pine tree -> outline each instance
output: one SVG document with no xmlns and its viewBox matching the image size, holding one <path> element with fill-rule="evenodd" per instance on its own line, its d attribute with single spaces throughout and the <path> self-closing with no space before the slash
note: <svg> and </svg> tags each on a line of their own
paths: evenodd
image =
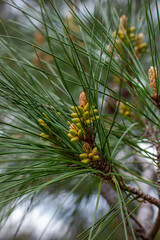
<svg viewBox="0 0 160 240">
<path fill-rule="evenodd" d="M 17 3 L 12 0 L 7 4 L 21 13 L 26 21 L 12 21 L 6 24 L 1 21 L 5 34 L 1 34 L 0 41 L 1 56 L 0 61 L 0 113 L 0 144 L 1 148 L 0 157 L 1 168 L 0 179 L 0 188 L 1 208 L 0 220 L 2 229 L 10 215 L 22 202 L 29 201 L 27 213 L 38 200 L 45 201 L 48 195 L 57 196 L 65 191 L 65 197 L 57 210 L 60 218 L 64 216 L 68 223 L 68 227 L 63 236 L 56 236 L 56 239 L 75 239 L 77 235 L 81 239 L 118 239 L 116 234 L 122 233 L 122 239 L 130 239 L 149 240 L 156 239 L 160 226 L 160 120 L 159 47 L 160 26 L 159 1 L 150 2 L 145 0 L 141 3 L 134 1 L 125 1 L 121 3 L 125 12 L 120 9 L 118 1 L 99 1 L 95 2 L 93 14 L 84 6 L 83 11 L 80 7 L 80 1 L 62 1 L 65 7 L 71 14 L 66 18 L 54 1 L 50 0 L 46 2 L 42 0 L 38 3 L 38 7 L 22 0 L 24 7 L 20 7 Z M 89 204 L 96 193 L 96 199 L 93 216 L 85 216 L 86 209 L 81 212 L 78 208 L 84 200 Z M 104 212 L 99 210 L 102 196 L 110 207 Z M 65 202 L 73 196 L 74 204 L 65 209 Z M 22 224 L 16 229 L 14 238 L 18 240 L 18 232 Z M 86 228 L 89 221 L 91 226 Z M 41 237 L 45 237 L 45 230 Z M 155 211 L 156 217 L 152 216 Z"/>
</svg>

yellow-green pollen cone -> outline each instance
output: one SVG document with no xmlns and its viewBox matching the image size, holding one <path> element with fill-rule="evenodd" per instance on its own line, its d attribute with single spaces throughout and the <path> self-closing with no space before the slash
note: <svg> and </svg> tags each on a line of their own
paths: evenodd
<svg viewBox="0 0 160 240">
<path fill-rule="evenodd" d="M 147 43 L 144 42 L 144 35 L 143 33 L 135 34 L 136 28 L 135 26 L 128 28 L 128 23 L 127 25 L 128 19 L 125 15 L 122 15 L 120 18 L 120 22 L 118 31 L 114 31 L 113 33 L 113 37 L 115 40 L 115 46 L 118 51 L 123 51 L 123 44 L 127 45 L 130 44 L 131 44 L 134 50 L 134 55 L 139 58 L 140 58 L 142 54 L 147 52 L 148 51 L 147 47 Z M 107 50 L 110 52 L 108 53 L 112 53 L 113 49 L 113 48 L 112 44 L 108 44 L 110 45 L 107 45 Z"/>
<path fill-rule="evenodd" d="M 80 130 L 81 126 L 80 124 L 75 125 L 74 123 L 72 124 L 70 124 L 68 136 L 71 140 L 71 142 L 77 142 L 81 141 L 82 135 L 83 137 L 85 133 L 84 132 L 81 128 Z"/>
<path fill-rule="evenodd" d="M 78 156 L 82 159 L 81 162 L 85 164 L 93 163 L 97 163 L 97 162 L 99 159 L 99 157 L 97 153 L 98 149 L 97 151 L 97 147 L 95 147 L 92 149 L 89 144 L 90 143 L 84 143 L 83 145 L 83 149 L 84 153 L 83 153 Z"/>
<path fill-rule="evenodd" d="M 120 102 L 119 106 L 119 110 L 121 114 L 125 117 L 130 117 L 131 115 L 131 107 L 121 102 Z M 130 104 L 128 102 L 125 103 Z"/>
<path fill-rule="evenodd" d="M 44 120 L 40 119 L 38 119 L 38 123 L 44 128 L 49 129 L 48 125 L 46 124 Z M 47 134 L 43 132 L 40 134 L 41 139 L 44 140 L 50 139 L 50 136 Z M 49 120 L 48 116 L 46 114 L 42 114 L 48 119 Z"/>
<path fill-rule="evenodd" d="M 78 140 L 78 138 L 83 137 L 81 136 L 85 135 L 85 130 L 82 128 L 86 125 L 89 125 L 93 123 L 95 121 L 99 120 L 99 116 L 97 116 L 98 112 L 98 110 L 94 107 L 96 106 L 89 106 L 86 96 L 84 92 L 82 92 L 79 97 L 79 106 L 75 107 L 76 106 L 72 106 L 71 108 L 74 112 L 71 114 L 72 120 L 72 121 L 74 124 L 75 125 L 70 124 L 70 128 L 68 136 L 70 137 L 72 142 L 77 142 L 81 139 Z M 73 138 L 74 136 L 74 140 Z"/>
<path fill-rule="evenodd" d="M 53 137 L 57 139 L 58 140 L 59 140 L 53 133 L 51 129 L 43 119 L 38 119 L 38 123 L 43 127 L 43 129 L 45 128 L 47 130 L 48 134 L 47 134 L 43 132 L 40 134 L 41 139 L 44 140 L 49 140 L 53 139 Z M 44 117 L 49 121 L 50 121 L 52 120 L 48 117 L 46 113 L 43 113 Z M 52 106 L 45 105 L 47 106 L 45 107 L 48 107 L 52 108 L 48 111 L 52 112 L 53 109 L 54 111 L 54 107 Z"/>
</svg>

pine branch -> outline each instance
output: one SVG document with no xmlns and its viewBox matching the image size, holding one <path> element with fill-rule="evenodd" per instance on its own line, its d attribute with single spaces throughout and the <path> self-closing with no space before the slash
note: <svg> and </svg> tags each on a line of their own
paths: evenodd
<svg viewBox="0 0 160 240">
<path fill-rule="evenodd" d="M 150 228 L 153 217 L 153 205 L 147 202 L 143 203 L 142 203 L 140 207 L 138 209 L 137 217 L 138 219 L 142 224 L 145 229 L 146 229 Z M 143 179 L 150 179 L 150 181 L 153 181 L 155 173 L 154 167 L 148 163 L 146 159 L 138 156 L 137 155 L 136 160 L 139 161 L 143 170 L 142 175 L 141 175 Z M 152 190 L 152 186 L 147 184 L 143 182 L 139 182 L 139 186 L 142 190 L 143 188 L 144 193 L 148 193 Z"/>
<path fill-rule="evenodd" d="M 160 221 L 160 188 L 159 191 L 159 199 L 147 194 L 152 186 L 145 179 L 143 166 L 135 165 L 128 161 L 128 156 L 139 155 L 150 158 L 155 157 L 147 148 L 140 147 L 140 143 L 150 142 L 150 146 L 157 146 L 157 165 L 160 166 L 160 147 L 156 145 L 159 137 L 155 137 L 156 127 L 159 135 L 159 118 L 158 111 L 160 104 L 157 80 L 158 68 L 154 63 L 154 53 L 156 65 L 160 61 L 157 57 L 156 34 L 157 28 L 152 22 L 152 18 L 148 14 L 146 0 L 144 3 L 151 51 L 148 55 L 148 59 L 152 56 L 151 79 L 150 86 L 141 60 L 144 55 L 148 53 L 148 45 L 145 41 L 146 36 L 142 33 L 135 22 L 135 27 L 130 25 L 130 20 L 132 5 L 128 3 L 129 16 L 123 15 L 119 17 L 115 10 L 110 12 L 109 17 L 102 19 L 103 13 L 101 4 L 97 4 L 97 14 L 91 14 L 86 8 L 86 12 L 81 12 L 78 8 L 78 1 L 65 1 L 71 12 L 72 17 L 66 22 L 65 17 L 61 15 L 55 4 L 50 0 L 50 9 L 46 6 L 44 2 L 40 1 L 39 8 L 35 9 L 27 2 L 27 6 L 31 11 L 21 9 L 13 0 L 8 4 L 21 12 L 29 22 L 28 29 L 31 24 L 36 31 L 35 39 L 28 38 L 28 32 L 23 32 L 22 28 L 17 32 L 16 26 L 12 29 L 19 34 L 11 37 L 3 35 L 4 40 L 0 41 L 0 46 L 2 50 L 0 66 L 0 92 L 3 99 L 1 103 L 3 114 L 12 118 L 10 122 L 6 121 L 5 127 L 0 132 L 0 144 L 2 148 L 1 159 L 2 169 L 7 168 L 0 174 L 1 184 L 1 210 L 12 200 L 25 195 L 29 190 L 31 194 L 48 188 L 51 184 L 84 174 L 93 174 L 104 181 L 101 194 L 106 200 L 110 206 L 114 206 L 105 218 L 99 220 L 96 226 L 95 220 L 100 194 L 100 186 L 99 188 L 93 223 L 89 237 L 94 233 L 93 228 L 97 228 L 95 235 L 101 234 L 116 215 L 120 224 L 116 227 L 123 225 L 125 238 L 144 240 L 152 240 L 159 231 Z M 128 210 L 128 203 L 139 199 L 150 211 L 148 215 L 153 212 L 152 205 L 158 206 L 158 215 L 148 235 L 146 226 Z M 140 189 L 127 185 L 117 177 L 122 169 L 134 179 L 135 173 L 139 172 L 143 179 Z M 113 169 L 116 169 L 114 186 L 104 183 L 112 180 Z M 157 182 L 160 187 L 160 170 L 158 166 L 157 175 Z M 18 160 L 17 155 L 24 151 L 26 155 Z M 131 148 L 135 151 L 127 154 L 125 150 Z M 77 96 L 81 90 L 81 96 L 77 105 Z M 8 154 L 15 154 L 15 157 L 8 158 Z M 158 94 L 151 96 L 151 90 Z M 32 52 L 34 46 L 36 57 Z M 72 194 L 76 186 L 69 192 Z M 123 151 L 124 157 L 119 157 Z M 108 217 L 113 209 L 113 215 Z M 22 44 L 15 44 L 18 40 Z M 113 30 L 111 26 L 117 25 Z M 149 127 L 149 132 L 144 134 Z M 156 25 L 160 27 L 160 22 Z M 153 51 L 153 42 L 155 53 Z M 131 200 L 128 196 L 132 196 Z"/>
<path fill-rule="evenodd" d="M 157 234 L 160 228 L 160 210 L 159 208 L 156 219 L 148 235 L 152 238 L 150 239 L 154 239 L 154 238 Z M 157 182 L 160 187 L 160 166 L 159 168 L 160 164 L 160 146 L 158 145 L 156 146 L 157 152 Z M 160 189 L 158 189 L 158 194 L 160 200 Z"/>
<path fill-rule="evenodd" d="M 158 207 L 159 209 L 160 207 L 160 200 L 148 194 L 146 194 L 142 191 L 132 186 L 126 185 L 125 186 L 121 186 L 121 188 L 123 191 L 127 191 L 135 195 L 136 195 L 137 200 L 139 198 L 140 198 L 144 200 L 145 201 L 149 202 L 149 203 L 154 205 Z"/>
<path fill-rule="evenodd" d="M 149 230 L 148 236 L 152 239 L 154 239 L 158 232 L 160 228 L 160 210 L 159 208 L 156 219 L 150 231 Z"/>
</svg>

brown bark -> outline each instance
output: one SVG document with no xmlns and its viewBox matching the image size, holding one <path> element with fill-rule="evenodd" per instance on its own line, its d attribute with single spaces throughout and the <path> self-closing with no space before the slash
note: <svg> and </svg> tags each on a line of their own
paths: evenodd
<svg viewBox="0 0 160 240">
<path fill-rule="evenodd" d="M 140 207 L 138 209 L 137 217 L 138 221 L 142 224 L 145 229 L 149 229 L 152 223 L 153 215 L 153 205 L 147 202 L 143 203 L 142 203 Z M 138 162 L 141 163 L 142 173 L 141 177 L 144 179 L 148 179 L 151 181 L 153 181 L 155 174 L 156 173 L 153 165 L 149 164 L 148 161 L 144 157 L 136 156 L 136 161 L 140 161 Z M 142 189 L 145 194 L 150 192 L 151 191 L 153 187 L 150 185 L 143 182 L 140 182 L 138 183 L 141 190 Z"/>
<path fill-rule="evenodd" d="M 134 187 L 127 185 L 121 187 L 122 189 L 123 190 L 128 191 L 137 196 L 135 197 L 137 198 L 141 198 L 145 201 L 150 202 L 148 203 L 153 204 L 159 208 L 160 208 L 160 200 L 150 195 L 146 194 L 142 191 Z"/>
</svg>

